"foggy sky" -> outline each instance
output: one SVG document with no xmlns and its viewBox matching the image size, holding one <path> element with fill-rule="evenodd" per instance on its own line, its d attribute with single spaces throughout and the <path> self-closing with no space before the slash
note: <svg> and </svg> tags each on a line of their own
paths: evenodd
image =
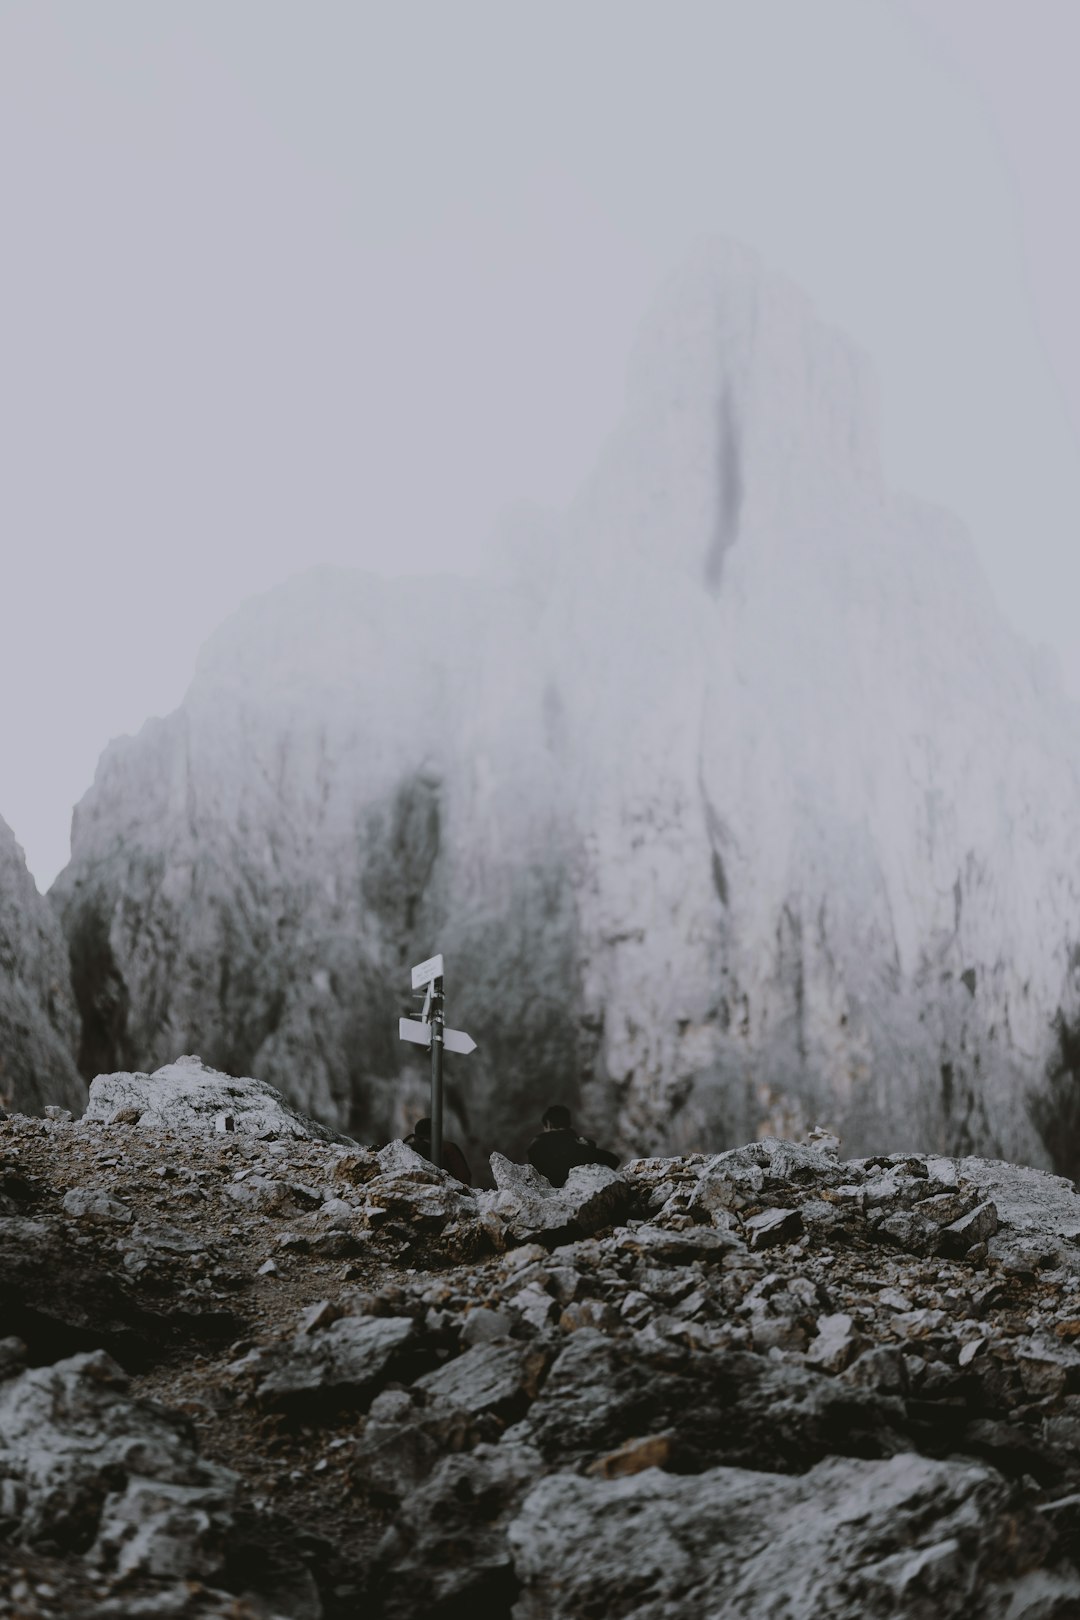
<svg viewBox="0 0 1080 1620">
<path fill-rule="evenodd" d="M 1080 118 L 1071 80 L 1080 49 L 1080 9 L 1064 0 L 572 0 L 285 4 L 277 0 L 0 1 L 0 444 L 0 805 L 43 888 L 67 858 L 70 813 L 108 739 L 179 703 L 201 642 L 242 599 L 315 562 L 347 563 L 393 573 L 474 569 L 508 508 L 522 501 L 565 506 L 616 421 L 633 332 L 659 282 L 704 236 L 733 235 L 807 289 L 824 315 L 870 353 L 880 382 L 885 470 L 892 485 L 947 504 L 967 522 L 1001 604 L 1019 629 L 1056 649 L 1069 688 L 1080 696 L 1080 648 L 1070 633 L 1080 581 L 1080 323 L 1074 165 Z"/>
</svg>

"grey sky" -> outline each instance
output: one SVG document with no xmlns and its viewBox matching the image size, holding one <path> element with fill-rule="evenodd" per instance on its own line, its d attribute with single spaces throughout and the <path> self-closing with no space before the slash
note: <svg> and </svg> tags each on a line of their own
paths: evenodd
<svg viewBox="0 0 1080 1620">
<path fill-rule="evenodd" d="M 278 0 L 96 0 L 93 5 L 0 0 L 0 444 L 0 681 L 0 803 L 43 886 L 66 860 L 69 817 L 107 740 L 180 701 L 200 642 L 242 598 L 313 562 L 347 562 L 391 572 L 474 567 L 505 509 L 521 500 L 564 505 L 615 421 L 633 331 L 659 280 L 703 235 L 732 234 L 798 282 L 871 353 L 880 379 L 886 472 L 893 483 L 951 506 L 968 522 L 1000 600 L 1019 628 L 1056 648 L 1070 688 L 1080 695 L 1080 649 L 1071 635 L 1079 584 L 1080 260 L 1073 167 L 1080 123 L 1071 77 L 1080 54 L 1080 9 L 1069 0 L 564 0 L 281 4 Z"/>
</svg>

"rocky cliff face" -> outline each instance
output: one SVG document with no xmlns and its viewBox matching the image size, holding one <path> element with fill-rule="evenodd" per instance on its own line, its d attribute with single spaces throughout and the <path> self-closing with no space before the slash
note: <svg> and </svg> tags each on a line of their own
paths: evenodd
<svg viewBox="0 0 1080 1620">
<path fill-rule="evenodd" d="M 71 988 L 67 946 L 55 912 L 39 894 L 27 869 L 23 853 L 5 822 L 0 818 L 0 1107 L 33 1112 L 48 1104 L 81 1109 L 87 1095 L 76 1065 L 79 1023 Z"/>
<path fill-rule="evenodd" d="M 527 1167 L 493 1156 L 491 1191 L 464 1188 L 397 1141 L 378 1149 L 330 1141 L 268 1090 L 186 1062 L 161 1075 L 100 1078 L 83 1120 L 0 1120 L 0 1462 L 0 1611 L 27 1617 L 152 1615 L 188 1620 L 302 1620 L 480 1614 L 499 1620 L 778 1614 L 794 1620 L 940 1616 L 940 1620 L 1066 1620 L 1080 1609 L 1080 1201 L 1071 1184 L 1029 1167 L 911 1153 L 848 1161 L 802 1144 L 765 1139 L 728 1152 L 580 1168 L 556 1191 Z"/>
<path fill-rule="evenodd" d="M 739 251 L 706 253 L 670 284 L 641 334 L 623 420 L 570 513 L 516 537 L 487 581 L 383 581 L 342 573 L 311 574 L 247 606 L 208 644 L 182 708 L 108 750 L 75 819 L 72 862 L 54 890 L 70 941 L 84 1029 L 83 1068 L 155 1067 L 194 1047 L 223 1067 L 286 1085 L 303 1106 L 344 1129 L 397 1128 L 422 1097 L 422 1071 L 395 1038 L 409 964 L 441 948 L 449 961 L 450 1018 L 481 1043 L 451 1074 L 454 1127 L 481 1148 L 517 1146 L 546 1100 L 577 1103 L 586 1123 L 638 1152 L 712 1144 L 829 1121 L 854 1150 L 922 1145 L 1045 1160 L 1026 1107 L 1048 1051 L 1054 1014 L 1077 1003 L 1080 738 L 1075 710 L 999 617 L 963 533 L 948 516 L 888 492 L 878 469 L 873 392 L 862 360 L 788 288 Z"/>
</svg>

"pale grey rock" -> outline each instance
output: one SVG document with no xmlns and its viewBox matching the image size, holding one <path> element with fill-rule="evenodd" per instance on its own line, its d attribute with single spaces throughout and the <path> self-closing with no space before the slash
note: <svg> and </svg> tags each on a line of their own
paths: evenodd
<svg viewBox="0 0 1080 1620">
<path fill-rule="evenodd" d="M 615 1328 L 621 1316 L 610 1303 L 597 1299 L 584 1299 L 567 1304 L 560 1314 L 558 1324 L 562 1332 L 575 1332 L 585 1328 L 606 1332 Z M 684 1306 L 679 1306 L 679 1312 L 683 1312 Z"/>
<path fill-rule="evenodd" d="M 1080 1270 L 1080 1199 L 1071 1181 L 1037 1169 L 996 1160 L 969 1157 L 957 1161 L 958 1176 L 978 1189 L 984 1201 L 993 1203 L 1000 1227 L 988 1240 L 988 1252 L 993 1259 L 1024 1271 L 1057 1265 Z"/>
<path fill-rule="evenodd" d="M 718 1228 L 693 1226 L 675 1231 L 650 1222 L 617 1230 L 614 1239 L 618 1251 L 664 1262 L 689 1263 L 695 1260 L 716 1261 L 746 1248 L 744 1240 L 725 1226 Z"/>
<path fill-rule="evenodd" d="M 508 1306 L 539 1332 L 553 1321 L 557 1312 L 557 1303 L 543 1281 L 535 1278 L 516 1292 L 508 1295 L 506 1301 Z"/>
<path fill-rule="evenodd" d="M 436 1168 L 433 1163 L 402 1140 L 398 1139 L 389 1143 L 378 1151 L 376 1157 L 382 1175 L 404 1175 L 434 1182 L 448 1174 Z"/>
<path fill-rule="evenodd" d="M 999 1222 L 996 1205 L 988 1200 L 978 1205 L 972 1210 L 949 1224 L 941 1234 L 942 1252 L 955 1255 L 962 1254 L 975 1245 L 986 1243 L 997 1231 Z"/>
<path fill-rule="evenodd" d="M 265 1214 L 279 1213 L 293 1205 L 284 1182 L 274 1178 L 255 1174 L 242 1181 L 228 1184 L 224 1189 L 225 1195 L 243 1208 L 254 1213 Z"/>
<path fill-rule="evenodd" d="M 514 1318 L 505 1311 L 480 1306 L 469 1312 L 464 1321 L 461 1331 L 461 1343 L 466 1346 L 485 1344 L 505 1338 L 511 1333 Z"/>
<path fill-rule="evenodd" d="M 868 1620 L 869 1616 L 930 1613 L 959 1620 L 975 1612 L 991 1620 L 1067 1612 L 1016 1601 L 1030 1561 L 1027 1550 L 1045 1541 L 1035 1514 L 1016 1510 L 1006 1483 L 989 1468 L 904 1455 L 881 1461 L 831 1458 L 794 1478 L 723 1467 L 685 1478 L 653 1469 L 609 1481 L 556 1472 L 536 1484 L 507 1531 L 516 1573 L 523 1585 L 514 1620 L 574 1620 L 586 1613 L 631 1614 L 638 1620 L 714 1620 L 717 1615 L 782 1615 L 788 1620 Z M 1070 1571 L 1033 1584 L 1060 1603 L 1080 1600 L 1080 1576 Z"/>
<path fill-rule="evenodd" d="M 436 1370 L 418 1379 L 415 1386 L 438 1398 L 477 1414 L 490 1412 L 511 1421 L 520 1416 L 537 1393 L 550 1358 L 544 1350 L 532 1344 L 505 1343 L 475 1346 Z"/>
<path fill-rule="evenodd" d="M 827 1372 L 840 1372 L 854 1357 L 866 1342 L 857 1331 L 852 1317 L 842 1311 L 822 1316 L 817 1323 L 817 1333 L 806 1351 L 806 1358 L 809 1364 Z"/>
<path fill-rule="evenodd" d="M 211 1575 L 220 1568 L 238 1482 L 231 1470 L 199 1460 L 184 1426 L 162 1408 L 130 1396 L 127 1375 L 102 1351 L 75 1356 L 49 1367 L 34 1368 L 0 1385 L 0 1480 L 10 1482 L 18 1523 L 15 1539 L 29 1544 L 50 1543 L 63 1548 L 92 1541 L 90 1558 L 117 1564 L 121 1571 L 162 1577 Z"/>
<path fill-rule="evenodd" d="M 91 1083 L 84 1119 L 110 1121 L 119 1112 L 137 1110 L 139 1128 L 215 1131 L 222 1116 L 232 1118 L 234 1131 L 258 1136 L 270 1132 L 280 1136 L 329 1142 L 336 1138 L 331 1130 L 299 1113 L 276 1088 L 259 1079 L 237 1078 L 208 1067 L 196 1056 L 183 1056 L 150 1074 L 122 1072 L 98 1075 Z"/>
<path fill-rule="evenodd" d="M 79 1015 L 74 995 L 66 940 L 55 910 L 38 891 L 10 827 L 0 817 L 0 1109 L 33 1114 L 51 1105 L 82 1112 L 87 1092 L 77 1066 L 80 1037 Z"/>
<path fill-rule="evenodd" d="M 398 1354 L 416 1333 L 412 1319 L 403 1317 L 347 1317 L 333 1321 L 321 1331 L 309 1333 L 303 1329 L 292 1340 L 258 1347 L 231 1368 L 233 1376 L 251 1381 L 256 1400 L 264 1406 L 299 1406 L 337 1400 L 362 1403 L 374 1393 Z"/>
<path fill-rule="evenodd" d="M 423 1168 L 408 1165 L 386 1171 L 363 1184 L 362 1193 L 366 1207 L 410 1220 L 440 1227 L 448 1221 L 476 1218 L 479 1206 L 473 1195 L 452 1177 L 430 1165 L 418 1155 L 412 1155 Z"/>
<path fill-rule="evenodd" d="M 346 1314 L 344 1307 L 339 1303 L 324 1299 L 310 1306 L 302 1313 L 298 1326 L 298 1334 L 311 1333 L 328 1326 Z"/>
<path fill-rule="evenodd" d="M 600 1164 L 574 1166 L 562 1188 L 555 1188 L 530 1165 L 516 1164 L 497 1152 L 491 1155 L 491 1167 L 497 1191 L 478 1193 L 475 1202 L 481 1214 L 498 1220 L 512 1239 L 523 1243 L 542 1237 L 553 1240 L 564 1234 L 586 1236 L 616 1222 L 628 1209 L 631 1197 L 630 1188 L 622 1174 Z"/>
<path fill-rule="evenodd" d="M 91 1223 L 114 1224 L 126 1224 L 132 1221 L 133 1213 L 130 1207 L 101 1190 L 92 1188 L 73 1188 L 66 1193 L 62 1201 L 62 1208 L 67 1215 L 75 1219 Z"/>
<path fill-rule="evenodd" d="M 941 1232 L 936 1223 L 911 1210 L 901 1208 L 885 1215 L 872 1226 L 875 1237 L 893 1244 L 912 1254 L 925 1255 L 934 1251 L 941 1242 Z"/>
<path fill-rule="evenodd" d="M 773 1208 L 745 1218 L 742 1227 L 749 1238 L 751 1249 L 758 1250 L 769 1248 L 778 1244 L 791 1241 L 800 1235 L 803 1229 L 802 1217 L 798 1209 Z"/>
</svg>

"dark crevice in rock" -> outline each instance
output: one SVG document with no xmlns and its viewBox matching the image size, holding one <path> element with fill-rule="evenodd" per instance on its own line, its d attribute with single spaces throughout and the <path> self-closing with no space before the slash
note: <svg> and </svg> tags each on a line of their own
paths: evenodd
<svg viewBox="0 0 1080 1620">
<path fill-rule="evenodd" d="M 67 921 L 72 980 L 81 1026 L 78 1066 L 81 1073 L 88 1081 L 100 1073 L 131 1067 L 133 1061 L 133 1049 L 128 1033 L 130 995 L 112 951 L 106 919 L 88 896 L 79 903 Z"/>
<path fill-rule="evenodd" d="M 725 556 L 737 540 L 744 496 L 741 434 L 730 385 L 723 390 L 717 411 L 716 482 L 717 501 L 714 532 L 705 562 L 704 575 L 706 588 L 715 596 L 720 588 Z"/>
</svg>

